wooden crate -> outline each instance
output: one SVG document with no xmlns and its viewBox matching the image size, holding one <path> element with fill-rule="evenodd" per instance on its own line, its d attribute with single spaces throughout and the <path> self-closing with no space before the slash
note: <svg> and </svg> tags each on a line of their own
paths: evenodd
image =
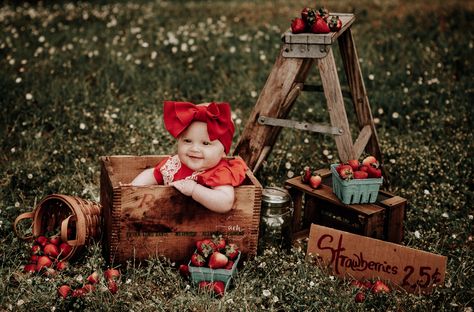
<svg viewBox="0 0 474 312">
<path fill-rule="evenodd" d="M 285 185 L 288 189 L 292 197 L 294 208 L 292 230 L 294 239 L 307 236 L 311 223 L 318 224 L 366 236 L 397 243 L 401 242 L 403 238 L 403 224 L 405 213 L 405 209 L 407 202 L 404 198 L 382 191 L 379 192 L 376 202 L 372 204 L 357 204 L 347 205 L 341 202 L 332 191 L 332 177 L 331 172 L 327 169 L 322 169 L 317 172 L 324 178 L 321 185 L 318 189 L 313 189 L 308 185 L 302 183 L 299 176 L 286 181 Z"/>
<path fill-rule="evenodd" d="M 164 256 L 176 262 L 186 262 L 195 249 L 195 242 L 200 239 L 210 237 L 214 233 L 222 233 L 224 237 L 237 244 L 241 249 L 243 258 L 255 255 L 257 250 L 262 187 L 249 169 L 246 174 L 246 178 L 241 186 L 235 188 L 236 200 L 233 208 L 230 212 L 223 214 L 212 212 L 170 186 L 156 185 L 139 187 L 127 185 L 143 170 L 154 166 L 167 156 L 105 156 L 100 158 L 101 162 L 101 202 L 104 222 L 103 249 L 105 259 L 110 263 L 123 263 L 130 259 L 141 260 L 154 256 Z"/>
</svg>

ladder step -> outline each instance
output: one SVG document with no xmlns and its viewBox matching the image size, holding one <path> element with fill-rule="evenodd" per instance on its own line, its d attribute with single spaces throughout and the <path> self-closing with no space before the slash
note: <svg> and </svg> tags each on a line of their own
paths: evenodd
<svg viewBox="0 0 474 312">
<path fill-rule="evenodd" d="M 302 91 L 313 92 L 324 92 L 324 89 L 322 85 L 310 85 L 304 84 L 306 85 L 303 85 Z M 345 89 L 343 89 L 341 90 L 343 97 L 351 98 L 352 96 L 352 95 L 349 90 Z"/>
</svg>

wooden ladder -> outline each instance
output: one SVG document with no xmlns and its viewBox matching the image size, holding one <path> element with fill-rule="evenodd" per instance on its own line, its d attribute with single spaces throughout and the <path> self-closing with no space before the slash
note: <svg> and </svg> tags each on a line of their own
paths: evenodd
<svg viewBox="0 0 474 312">
<path fill-rule="evenodd" d="M 358 159 L 364 151 L 375 156 L 378 160 L 382 161 L 378 139 L 361 71 L 356 49 L 351 31 L 351 26 L 355 19 L 354 14 L 334 13 L 339 16 L 342 22 L 341 30 L 327 34 L 292 34 L 290 30 L 282 35 L 283 45 L 262 91 L 242 133 L 233 154 L 241 156 L 246 162 L 252 171 L 256 172 L 271 151 L 283 126 L 330 134 L 334 136 L 340 160 Z M 315 62 L 319 71 L 330 117 L 330 126 L 285 120 L 301 91 L 315 91 L 317 87 L 303 84 Z M 353 143 L 332 47 L 337 39 L 360 131 L 357 139 Z"/>
</svg>

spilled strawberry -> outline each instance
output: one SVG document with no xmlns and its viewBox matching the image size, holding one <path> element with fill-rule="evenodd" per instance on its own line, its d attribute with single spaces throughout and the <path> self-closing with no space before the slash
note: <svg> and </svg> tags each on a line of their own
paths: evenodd
<svg viewBox="0 0 474 312">
<path fill-rule="evenodd" d="M 306 28 L 306 24 L 302 18 L 294 18 L 291 23 L 291 27 L 292 33 L 296 34 L 305 32 Z"/>
</svg>

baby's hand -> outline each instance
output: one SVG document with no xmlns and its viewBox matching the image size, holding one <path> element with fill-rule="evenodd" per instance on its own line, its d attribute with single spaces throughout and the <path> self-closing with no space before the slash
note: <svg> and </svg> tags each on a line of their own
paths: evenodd
<svg viewBox="0 0 474 312">
<path fill-rule="evenodd" d="M 180 181 L 176 181 L 169 184 L 174 187 L 183 194 L 187 196 L 192 196 L 194 189 L 197 183 L 193 180 L 178 180 Z"/>
</svg>

